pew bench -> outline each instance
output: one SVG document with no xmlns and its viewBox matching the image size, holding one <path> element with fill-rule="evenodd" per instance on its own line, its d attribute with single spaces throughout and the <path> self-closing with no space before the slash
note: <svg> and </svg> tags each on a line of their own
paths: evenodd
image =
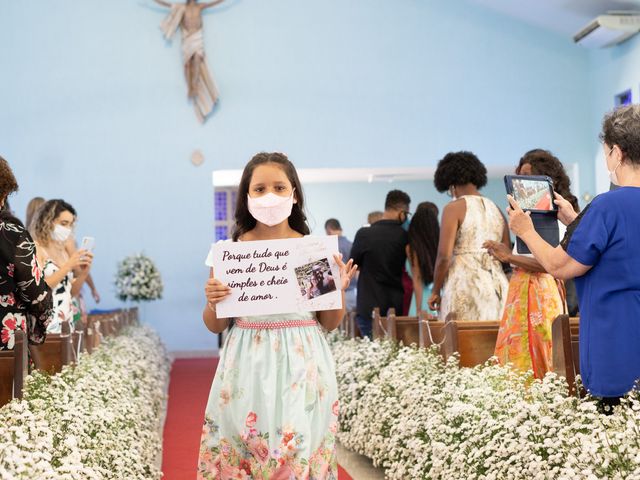
<svg viewBox="0 0 640 480">
<path fill-rule="evenodd" d="M 13 350 L 0 351 L 0 407 L 9 402 L 14 398 L 22 398 L 22 392 L 25 378 L 28 373 L 27 341 L 25 332 L 18 328 L 14 333 L 14 346 Z"/>
<path fill-rule="evenodd" d="M 29 345 L 29 352 L 37 370 L 53 374 L 59 373 L 62 370 L 63 366 L 71 364 L 74 360 L 74 356 L 72 338 L 69 322 L 62 322 L 61 333 L 57 334 L 53 333 L 48 333 L 45 341 L 42 345 Z"/>
</svg>

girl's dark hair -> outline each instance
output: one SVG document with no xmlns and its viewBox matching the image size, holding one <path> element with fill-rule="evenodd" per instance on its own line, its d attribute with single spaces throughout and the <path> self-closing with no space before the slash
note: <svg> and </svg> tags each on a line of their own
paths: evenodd
<svg viewBox="0 0 640 480">
<path fill-rule="evenodd" d="M 416 257 L 424 284 L 429 284 L 433 282 L 435 260 L 436 260 L 440 230 L 438 220 L 438 207 L 431 202 L 423 202 L 418 205 L 410 223 L 408 234 L 409 249 L 411 254 Z"/>
<path fill-rule="evenodd" d="M 60 214 L 66 211 L 70 212 L 75 219 L 77 216 L 76 210 L 68 203 L 61 199 L 53 199 L 47 201 L 39 207 L 32 222 L 28 227 L 31 233 L 36 240 L 46 245 L 51 239 L 51 235 L 54 228 L 53 222 Z"/>
<path fill-rule="evenodd" d="M 519 163 L 516 173 L 518 174 L 524 164 L 530 164 L 534 175 L 545 175 L 550 177 L 554 183 L 554 190 L 570 202 L 576 212 L 580 211 L 578 200 L 571 192 L 571 182 L 560 160 L 549 151 L 541 149 L 533 149 L 524 154 Z"/>
<path fill-rule="evenodd" d="M 434 177 L 434 183 L 436 188 L 440 193 L 445 192 L 452 186 L 457 186 L 471 183 L 479 190 L 487 184 L 487 172 L 486 168 L 476 155 L 471 152 L 465 151 L 447 153 L 438 163 Z"/>
<path fill-rule="evenodd" d="M 292 186 L 295 190 L 294 195 L 297 202 L 293 204 L 292 212 L 288 219 L 289 225 L 292 229 L 303 235 L 308 235 L 310 231 L 304 211 L 304 196 L 301 184 L 294 166 L 284 154 L 276 152 L 270 153 L 262 152 L 257 154 L 249 161 L 245 167 L 240 181 L 237 198 L 235 214 L 235 224 L 232 236 L 233 241 L 237 241 L 241 236 L 255 228 L 257 221 L 249 212 L 247 199 L 251 180 L 254 171 L 258 166 L 268 164 L 277 164 L 285 173 Z"/>
</svg>

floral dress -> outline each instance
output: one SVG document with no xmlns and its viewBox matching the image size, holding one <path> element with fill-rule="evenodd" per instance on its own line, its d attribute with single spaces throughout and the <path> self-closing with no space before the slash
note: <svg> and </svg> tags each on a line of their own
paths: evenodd
<svg viewBox="0 0 640 480">
<path fill-rule="evenodd" d="M 462 197 L 466 203 L 466 212 L 465 217 L 458 230 L 454 246 L 453 256 L 447 278 L 444 285 L 441 303 L 440 318 L 445 321 L 451 312 L 458 321 L 472 321 L 499 320 L 502 316 L 508 289 L 508 281 L 499 261 L 490 255 L 482 246 L 486 240 L 502 242 L 505 220 L 497 206 L 490 200 L 482 196 L 467 195 Z"/>
<path fill-rule="evenodd" d="M 74 310 L 73 301 L 71 292 L 73 280 L 73 272 L 71 271 L 52 289 L 53 303 L 55 313 L 47 329 L 48 333 L 61 333 L 62 321 L 68 321 L 71 327 L 73 323 Z M 45 278 L 56 273 L 60 268 L 50 259 L 45 262 L 44 270 Z"/>
<path fill-rule="evenodd" d="M 237 320 L 227 339 L 211 389 L 206 411 L 199 458 L 198 479 L 337 480 L 337 469 L 335 447 L 338 413 L 338 398 L 333 358 L 314 313 L 302 313 L 241 318 Z"/>
<path fill-rule="evenodd" d="M 52 299 L 49 288 L 44 280 L 42 273 L 35 256 L 35 245 L 31 237 L 18 220 L 9 218 L 0 218 L 0 350 L 10 350 L 14 348 L 15 342 L 15 330 L 19 328 L 25 331 L 30 343 L 37 344 L 44 342 L 46 335 L 46 328 L 53 314 Z"/>
</svg>

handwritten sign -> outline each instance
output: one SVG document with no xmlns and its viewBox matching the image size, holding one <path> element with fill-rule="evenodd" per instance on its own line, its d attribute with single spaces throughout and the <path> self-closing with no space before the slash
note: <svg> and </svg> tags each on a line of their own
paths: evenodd
<svg viewBox="0 0 640 480">
<path fill-rule="evenodd" d="M 342 296 L 340 290 L 340 270 L 333 257 L 338 251 L 337 236 L 317 237 L 308 236 L 303 238 L 244 242 L 219 242 L 212 245 L 206 264 L 213 267 L 216 277 L 231 288 L 232 293 L 228 298 L 217 304 L 216 310 L 218 318 L 238 317 L 338 309 L 342 308 Z"/>
</svg>

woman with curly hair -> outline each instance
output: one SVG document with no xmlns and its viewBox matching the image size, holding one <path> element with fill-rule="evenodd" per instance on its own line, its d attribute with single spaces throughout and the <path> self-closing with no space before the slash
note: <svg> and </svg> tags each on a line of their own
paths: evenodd
<svg viewBox="0 0 640 480">
<path fill-rule="evenodd" d="M 510 279 L 505 311 L 502 317 L 495 350 L 495 355 L 503 365 L 510 364 L 520 371 L 533 371 L 535 378 L 543 378 L 546 373 L 552 370 L 552 323 L 555 317 L 563 313 L 565 308 L 564 289 L 562 283 L 549 274 L 532 255 L 519 255 L 498 242 L 488 241 L 483 245 L 492 255 L 500 261 L 514 266 L 514 271 Z M 578 212 L 577 198 L 571 194 L 569 177 L 559 159 L 546 150 L 536 149 L 528 152 L 522 157 L 516 170 L 517 175 L 545 175 L 553 180 L 554 190 L 571 203 L 573 209 Z M 560 237 L 564 236 L 565 226 L 559 221 Z"/>
<path fill-rule="evenodd" d="M 18 190 L 18 183 L 7 161 L 0 157 L 0 204 L 1 206 L 0 218 L 0 350 L 12 350 L 15 345 L 15 333 L 19 328 L 26 333 L 30 344 L 39 344 L 45 341 L 46 328 L 53 314 L 51 291 L 43 279 L 41 270 L 36 258 L 34 242 L 20 221 L 5 208 L 8 195 Z"/>
<path fill-rule="evenodd" d="M 482 245 L 486 239 L 510 246 L 509 233 L 505 219 L 498 207 L 490 200 L 482 196 L 479 191 L 487 182 L 486 168 L 473 153 L 464 151 L 447 154 L 438 164 L 434 179 L 435 187 L 440 192 L 448 192 L 453 199 L 443 211 L 432 293 L 428 303 L 430 309 L 438 311 L 441 320 L 454 319 L 465 321 L 494 320 L 501 317 L 508 287 L 508 282 L 500 262 L 489 254 Z"/>
<path fill-rule="evenodd" d="M 51 288 L 53 292 L 55 315 L 48 328 L 47 332 L 60 333 L 63 320 L 73 325 L 73 307 L 72 298 L 78 295 L 89 273 L 93 255 L 88 250 L 78 250 L 69 256 L 66 247 L 66 243 L 72 233 L 76 217 L 76 211 L 72 206 L 63 200 L 55 199 L 46 202 L 39 208 L 31 226 L 36 242 L 38 259 L 43 267 L 46 282 Z"/>
</svg>

